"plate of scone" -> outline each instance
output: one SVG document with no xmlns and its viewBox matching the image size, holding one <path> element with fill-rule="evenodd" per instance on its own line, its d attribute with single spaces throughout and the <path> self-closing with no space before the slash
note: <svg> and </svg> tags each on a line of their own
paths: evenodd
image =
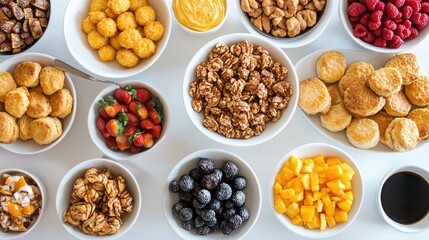
<svg viewBox="0 0 429 240">
<path fill-rule="evenodd" d="M 300 82 L 299 108 L 311 124 L 324 135 L 336 142 L 355 149 L 404 152 L 420 147 L 429 142 L 429 69 L 418 61 L 417 56 L 412 53 L 402 53 L 395 55 L 386 55 L 342 49 L 333 51 L 328 49 L 315 52 L 301 59 L 295 66 Z"/>
<path fill-rule="evenodd" d="M 53 66 L 54 58 L 45 54 L 33 53 L 24 53 L 3 61 L 0 65 L 0 146 L 9 151 L 19 154 L 33 154 L 45 151 L 53 147 L 62 140 L 71 128 L 76 112 L 76 94 L 74 86 L 69 76 L 62 71 Z"/>
</svg>

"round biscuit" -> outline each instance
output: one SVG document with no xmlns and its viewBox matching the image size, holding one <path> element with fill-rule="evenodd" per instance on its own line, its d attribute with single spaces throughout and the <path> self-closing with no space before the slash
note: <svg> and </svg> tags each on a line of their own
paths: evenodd
<svg viewBox="0 0 429 240">
<path fill-rule="evenodd" d="M 416 124 L 413 120 L 406 118 L 395 118 L 389 125 L 385 132 L 386 144 L 391 148 L 396 151 L 400 151 L 401 152 L 409 150 L 414 149 L 420 140 L 419 136 L 419 132 L 418 128 Z"/>
<path fill-rule="evenodd" d="M 368 117 L 376 122 L 378 126 L 380 134 L 380 142 L 386 144 L 385 133 L 387 128 L 390 123 L 394 118 L 385 112 L 385 111 L 382 110 L 377 113 L 373 115 Z"/>
<path fill-rule="evenodd" d="M 402 117 L 406 116 L 409 112 L 411 108 L 411 105 L 404 93 L 405 92 L 401 91 L 400 92 L 393 94 L 388 97 L 386 97 L 386 103 L 384 107 L 384 108 L 389 115 L 396 117 Z"/>
<path fill-rule="evenodd" d="M 302 110 L 308 114 L 314 115 L 320 113 L 326 113 L 329 111 L 331 104 L 331 99 L 328 91 L 326 86 L 320 79 L 316 78 L 310 78 L 300 82 L 299 98 L 298 103 Z"/>
<path fill-rule="evenodd" d="M 391 95 L 400 91 L 402 84 L 402 78 L 400 72 L 396 68 L 388 67 L 384 67 L 386 68 L 381 68 L 373 72 L 368 78 L 368 85 L 376 94 L 380 96 L 387 97 Z"/>
<path fill-rule="evenodd" d="M 429 77 L 425 75 L 421 74 L 417 81 L 415 81 L 409 85 L 405 85 L 405 93 L 409 101 L 413 104 L 417 106 L 422 107 L 429 106 Z"/>
<path fill-rule="evenodd" d="M 327 52 L 321 55 L 318 59 L 316 63 L 316 71 L 319 78 L 326 83 L 332 83 L 338 81 L 344 75 L 346 68 L 346 60 L 343 54 L 339 52 L 335 52 L 334 51 L 330 52 Z"/>
<path fill-rule="evenodd" d="M 34 120 L 35 119 L 31 117 L 26 114 L 20 118 L 18 119 L 19 133 L 19 138 L 23 141 L 27 141 L 31 139 L 32 139 L 31 135 L 29 131 L 30 122 Z"/>
<path fill-rule="evenodd" d="M 71 112 L 73 107 L 73 98 L 69 90 L 64 88 L 62 88 L 52 95 L 50 97 L 50 105 L 52 106 L 52 110 L 50 114 L 52 116 L 60 118 L 64 118 L 68 116 Z"/>
<path fill-rule="evenodd" d="M 407 117 L 415 122 L 419 131 L 419 136 L 421 140 L 429 139 L 429 109 L 425 108 L 417 108 L 415 109 L 409 113 Z"/>
<path fill-rule="evenodd" d="M 343 103 L 343 102 L 338 85 L 336 84 L 335 84 L 327 87 L 327 89 L 331 98 L 331 105 L 335 105 L 338 104 Z"/>
<path fill-rule="evenodd" d="M 58 125 L 58 120 L 57 118 L 53 118 L 48 116 L 49 117 L 39 118 L 34 120 L 30 122 L 30 134 L 36 143 L 40 144 L 41 145 L 46 145 L 51 143 L 61 136 L 62 130 L 61 125 L 61 121 Z"/>
<path fill-rule="evenodd" d="M 362 77 L 357 76 L 359 75 L 351 74 L 347 74 L 343 76 L 338 83 L 339 91 L 341 96 L 344 96 L 344 93 L 349 86 L 354 85 L 358 85 L 362 86 L 366 85 L 367 79 L 368 78 Z"/>
<path fill-rule="evenodd" d="M 34 87 L 38 85 L 39 83 L 39 75 L 41 71 L 42 67 L 40 63 L 28 61 L 26 61 L 19 63 L 15 68 L 13 74 L 15 80 L 18 85 L 28 87 Z"/>
<path fill-rule="evenodd" d="M 346 71 L 345 75 L 354 75 L 359 78 L 363 78 L 366 79 L 374 70 L 374 68 L 370 63 L 366 62 L 354 62 L 349 65 Z"/>
<path fill-rule="evenodd" d="M 50 106 L 49 100 L 45 95 L 34 91 L 30 91 L 29 94 L 29 104 L 26 114 L 33 118 L 39 118 L 48 116 L 51 113 L 52 109 L 51 104 Z"/>
<path fill-rule="evenodd" d="M 412 53 L 402 53 L 396 55 L 388 61 L 385 65 L 385 67 L 392 67 L 398 69 L 401 74 L 403 82 L 403 85 L 408 85 L 412 83 L 417 80 L 420 74 L 420 67 L 416 56 Z"/>
<path fill-rule="evenodd" d="M 5 99 L 5 95 L 10 91 L 16 88 L 17 86 L 14 80 L 12 75 L 8 72 L 0 72 L 0 102 L 3 102 L 4 104 Z"/>
<path fill-rule="evenodd" d="M 358 85 L 350 85 L 346 90 L 344 94 L 344 105 L 346 109 L 350 111 L 352 115 L 359 118 L 371 116 L 381 110 L 385 104 L 385 98 L 379 96 L 373 92 L 370 88 L 365 85 L 364 86 Z"/>
<path fill-rule="evenodd" d="M 29 105 L 29 93 L 26 87 L 19 87 L 15 89 L 8 92 L 5 97 L 5 109 L 8 113 L 17 118 L 19 118 L 23 116 L 27 110 L 27 109 Z"/>
<path fill-rule="evenodd" d="M 379 129 L 377 124 L 374 120 L 367 118 L 362 118 L 360 119 L 353 119 L 348 127 L 347 126 L 346 132 L 347 138 L 352 145 L 358 148 L 363 149 L 369 149 L 374 147 L 378 144 L 380 137 Z"/>
<path fill-rule="evenodd" d="M 15 142 L 18 137 L 19 134 L 18 125 L 15 118 L 6 112 L 0 112 L 0 143 L 9 144 Z"/>
<path fill-rule="evenodd" d="M 331 106 L 330 110 L 327 113 L 320 116 L 322 126 L 329 130 L 329 131 L 336 132 L 344 130 L 350 123 L 352 119 L 352 118 L 351 114 L 347 111 L 342 103 L 339 104 Z"/>
<path fill-rule="evenodd" d="M 40 84 L 42 88 L 45 95 L 51 95 L 60 89 L 64 86 L 65 75 L 63 71 L 52 66 L 45 66 L 47 67 L 43 67 L 40 73 Z"/>
</svg>

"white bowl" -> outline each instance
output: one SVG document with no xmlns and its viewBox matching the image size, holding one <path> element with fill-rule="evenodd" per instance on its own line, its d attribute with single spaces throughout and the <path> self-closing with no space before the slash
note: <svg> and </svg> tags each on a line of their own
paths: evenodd
<svg viewBox="0 0 429 240">
<path fill-rule="evenodd" d="M 172 9 L 174 17 L 177 23 L 180 27 L 182 29 L 186 32 L 192 35 L 197 36 L 208 36 L 213 34 L 219 30 L 224 24 L 228 16 L 229 10 L 228 2 L 229 1 L 225 0 L 226 8 L 226 10 L 225 15 L 223 19 L 218 25 L 211 29 L 204 31 L 196 31 L 189 28 L 183 25 L 176 17 L 174 12 L 174 8 L 173 11 Z M 173 7 L 174 1 L 174 0 L 170 1 L 172 2 L 171 4 Z"/>
<path fill-rule="evenodd" d="M 56 198 L 56 209 L 59 220 L 67 232 L 78 239 L 117 239 L 124 235 L 134 224 L 138 218 L 141 207 L 141 194 L 138 182 L 133 175 L 127 168 L 116 162 L 108 159 L 97 158 L 95 159 L 87 160 L 78 164 L 72 168 L 65 174 L 58 187 Z M 105 168 L 109 169 L 112 174 L 116 176 L 120 175 L 125 179 L 128 191 L 133 198 L 133 209 L 131 213 L 125 214 L 121 217 L 123 224 L 119 231 L 115 235 L 97 236 L 87 235 L 77 228 L 64 223 L 63 219 L 63 215 L 69 206 L 69 202 L 73 188 L 73 185 L 76 179 L 84 176 L 85 171 L 90 168 L 96 168 L 101 170 Z"/>
<path fill-rule="evenodd" d="M 24 142 L 19 139 L 12 144 L 0 144 L 0 146 L 9 151 L 18 154 L 22 154 L 26 155 L 40 153 L 48 150 L 52 148 L 58 144 L 67 134 L 72 126 L 76 114 L 77 104 L 77 97 L 75 89 L 73 82 L 66 72 L 65 75 L 64 88 L 68 89 L 73 97 L 73 108 L 71 113 L 65 118 L 61 120 L 62 124 L 63 132 L 61 136 L 56 140 L 50 144 L 46 145 L 41 145 L 37 144 L 34 140 L 31 140 Z M 53 66 L 54 60 L 55 58 L 51 56 L 39 53 L 23 53 L 7 59 L 0 64 L 0 71 L 7 71 L 13 73 L 15 66 L 19 63 L 23 61 L 33 61 L 38 62 L 44 66 Z"/>
<path fill-rule="evenodd" d="M 38 224 L 42 218 L 44 214 L 46 206 L 46 203 L 48 198 L 46 188 L 41 179 L 36 176 L 35 175 L 24 170 L 12 168 L 8 169 L 0 170 L 0 178 L 6 173 L 12 175 L 18 175 L 27 177 L 33 180 L 39 189 L 42 198 L 41 207 L 39 214 L 35 216 L 27 231 L 23 232 L 6 232 L 0 231 L 0 239 L 7 240 L 22 238 L 32 231 L 34 229 L 35 229 Z"/>
<path fill-rule="evenodd" d="M 409 40 L 405 40 L 403 45 L 396 49 L 390 48 L 384 48 L 375 46 L 360 39 L 354 36 L 352 25 L 348 18 L 347 11 L 348 6 L 347 1 L 339 1 L 339 11 L 340 21 L 348 34 L 357 44 L 364 48 L 374 52 L 383 53 L 392 53 L 390 54 L 397 53 L 407 51 L 411 49 L 419 44 L 426 38 L 429 33 L 429 27 L 427 26 L 421 31 L 419 33 L 417 37 L 413 39 Z"/>
<path fill-rule="evenodd" d="M 235 230 L 229 235 L 225 235 L 220 232 L 212 233 L 206 236 L 209 239 L 243 239 L 255 224 L 260 213 L 262 200 L 261 197 L 261 189 L 256 175 L 246 161 L 234 154 L 223 150 L 215 149 L 206 149 L 191 153 L 178 162 L 174 168 L 171 171 L 164 186 L 162 201 L 163 208 L 165 216 L 170 226 L 181 239 L 199 239 L 202 237 L 195 233 L 195 230 L 188 231 L 182 228 L 180 221 L 172 214 L 172 206 L 179 201 L 179 197 L 177 193 L 173 193 L 169 191 L 169 184 L 172 180 L 180 178 L 180 176 L 188 172 L 192 169 L 196 167 L 198 162 L 201 157 L 207 158 L 213 161 L 215 168 L 221 168 L 226 161 L 233 161 L 239 168 L 239 175 L 244 176 L 247 180 L 247 186 L 244 191 L 246 195 L 246 201 L 245 206 L 249 211 L 250 217 L 239 229 Z"/>
<path fill-rule="evenodd" d="M 270 207 L 277 220 L 289 230 L 307 239 L 328 239 L 346 230 L 353 222 L 356 218 L 362 206 L 364 195 L 364 191 L 363 180 L 359 169 L 350 155 L 335 146 L 322 143 L 312 143 L 300 146 L 292 150 L 284 156 L 274 169 L 272 176 L 272 180 L 269 181 L 270 185 L 268 186 L 269 192 L 268 198 L 269 198 Z M 323 232 L 317 229 L 307 229 L 302 226 L 294 225 L 287 215 L 283 214 L 278 214 L 274 208 L 274 192 L 273 187 L 275 183 L 275 177 L 282 168 L 285 162 L 289 160 L 290 157 L 295 156 L 299 158 L 313 157 L 318 155 L 339 157 L 342 161 L 347 163 L 354 169 L 355 173 L 352 180 L 352 184 L 354 199 L 352 207 L 348 215 L 348 221 L 343 223 L 339 223 L 334 227 L 331 228 L 327 227 Z"/>
<path fill-rule="evenodd" d="M 126 81 L 120 83 L 124 86 L 129 85 L 136 87 L 143 87 L 149 90 L 152 94 L 152 96 L 158 97 L 161 102 L 163 107 L 164 121 L 160 138 L 158 139 L 154 139 L 155 141 L 154 145 L 150 148 L 139 153 L 131 153 L 129 150 L 125 151 L 114 151 L 108 148 L 106 145 L 105 139 L 101 133 L 96 126 L 96 120 L 99 115 L 99 100 L 105 98 L 110 95 L 113 95 L 115 90 L 119 87 L 113 84 L 103 89 L 94 99 L 89 109 L 87 122 L 88 124 L 88 129 L 91 139 L 98 148 L 102 151 L 104 155 L 115 160 L 127 160 L 135 158 L 141 156 L 147 152 L 155 148 L 160 142 L 164 140 L 169 128 L 170 122 L 170 117 L 168 105 L 166 101 L 163 97 L 161 93 L 151 86 L 146 83 L 140 81 L 132 80 Z"/>
<path fill-rule="evenodd" d="M 142 72 L 151 66 L 161 55 L 165 49 L 171 33 L 171 18 L 170 11 L 165 1 L 148 0 L 148 3 L 155 9 L 157 16 L 157 20 L 161 22 L 164 26 L 165 30 L 164 36 L 160 41 L 156 42 L 157 49 L 155 54 L 149 58 L 145 59 L 141 59 L 138 65 L 132 68 L 125 68 L 119 65 L 118 61 L 102 62 L 98 56 L 98 52 L 90 47 L 87 41 L 87 34 L 84 33 L 81 28 L 81 23 L 88 14 L 90 1 L 84 0 L 73 0 L 68 3 L 64 16 L 64 33 L 67 46 L 74 59 L 84 68 L 94 74 L 106 78 L 110 78 L 114 79 L 128 77 Z"/>
<path fill-rule="evenodd" d="M 424 231 L 429 229 L 429 213 L 424 218 L 417 222 L 412 224 L 401 224 L 392 220 L 385 212 L 381 203 L 381 194 L 383 186 L 387 179 L 396 173 L 401 172 L 412 172 L 420 176 L 429 182 L 429 171 L 421 166 L 410 164 L 402 164 L 396 167 L 395 167 L 388 172 L 383 178 L 380 185 L 379 190 L 377 194 L 376 204 L 380 214 L 385 221 L 393 227 L 398 230 L 405 233 L 416 233 Z"/>
<path fill-rule="evenodd" d="M 184 104 L 186 111 L 192 122 L 204 135 L 217 142 L 233 146 L 251 146 L 263 143 L 274 137 L 284 129 L 291 119 L 295 111 L 297 105 L 299 93 L 299 85 L 296 72 L 292 63 L 284 51 L 283 51 L 265 38 L 256 35 L 244 33 L 238 33 L 236 34 L 231 34 L 219 37 L 207 43 L 196 52 L 190 61 L 186 69 L 184 79 L 182 91 Z M 293 90 L 293 94 L 287 108 L 283 110 L 281 119 L 274 123 L 273 122 L 267 123 L 266 129 L 258 136 L 247 139 L 238 139 L 228 138 L 218 133 L 211 131 L 204 127 L 202 123 L 203 119 L 203 113 L 194 112 L 191 105 L 192 98 L 189 94 L 189 87 L 192 81 L 196 80 L 196 75 L 195 70 L 198 64 L 207 60 L 208 54 L 216 44 L 220 42 L 229 45 L 246 40 L 247 40 L 255 46 L 262 46 L 270 52 L 270 56 L 275 60 L 279 62 L 288 69 L 288 76 L 285 80 L 291 84 Z"/>
<path fill-rule="evenodd" d="M 337 1 L 326 1 L 325 9 L 323 11 L 322 15 L 315 26 L 308 30 L 304 33 L 297 36 L 293 38 L 278 38 L 270 36 L 267 34 L 263 33 L 254 27 L 246 13 L 241 10 L 240 2 L 242 2 L 238 0 L 236 1 L 231 1 L 236 4 L 236 8 L 239 12 L 240 18 L 246 29 L 251 33 L 255 35 L 263 36 L 267 40 L 281 48 L 296 48 L 301 47 L 310 43 L 317 39 L 324 31 L 328 24 L 330 18 L 338 4 Z"/>
</svg>

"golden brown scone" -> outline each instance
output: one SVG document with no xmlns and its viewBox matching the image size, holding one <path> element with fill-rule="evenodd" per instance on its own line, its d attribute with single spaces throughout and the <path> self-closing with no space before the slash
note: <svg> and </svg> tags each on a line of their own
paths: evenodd
<svg viewBox="0 0 429 240">
<path fill-rule="evenodd" d="M 41 70 L 40 75 L 40 84 L 43 90 L 44 94 L 49 95 L 51 95 L 60 89 L 64 86 L 65 75 L 63 71 L 56 68 L 52 66 L 46 66 Z"/>
<path fill-rule="evenodd" d="M 427 108 L 417 108 L 412 111 L 411 111 L 407 117 L 415 122 L 419 131 L 419 136 L 421 140 L 429 139 L 429 109 Z"/>
<path fill-rule="evenodd" d="M 390 123 L 394 118 L 386 113 L 386 112 L 382 110 L 377 113 L 376 114 L 369 117 L 368 117 L 376 122 L 378 126 L 380 135 L 380 142 L 386 144 L 385 133 L 387 128 Z"/>
<path fill-rule="evenodd" d="M 16 88 L 17 86 L 14 80 L 12 75 L 8 72 L 0 72 L 0 102 L 4 102 L 6 93 Z"/>
<path fill-rule="evenodd" d="M 70 114 L 72 110 L 73 106 L 73 98 L 69 90 L 64 88 L 62 88 L 52 95 L 50 97 L 50 104 L 52 107 L 52 111 L 49 115 L 60 118 L 64 118 Z"/>
<path fill-rule="evenodd" d="M 9 144 L 13 143 L 18 137 L 19 129 L 18 131 L 18 126 L 15 118 L 6 112 L 0 112 L 0 143 Z"/>
<path fill-rule="evenodd" d="M 5 108 L 7 112 L 16 118 L 18 118 L 22 117 L 27 110 L 27 109 L 29 105 L 29 93 L 26 87 L 19 87 L 15 89 L 10 91 L 6 94 L 5 101 Z"/>
<path fill-rule="evenodd" d="M 30 122 L 30 134 L 33 138 L 35 142 L 41 145 L 45 145 L 51 143 L 61 136 L 62 132 L 62 127 L 61 123 L 59 119 L 55 117 L 46 117 L 42 118 L 36 119 Z"/>
<path fill-rule="evenodd" d="M 419 64 L 417 58 L 414 54 L 410 53 L 400 53 L 402 54 L 398 54 L 389 60 L 385 65 L 385 67 L 392 67 L 398 69 L 401 74 L 403 82 L 403 85 L 408 85 L 417 80 L 420 74 L 420 69 Z"/>
<path fill-rule="evenodd" d="M 350 111 L 353 116 L 360 118 L 367 117 L 373 115 L 383 108 L 385 102 L 384 98 L 375 94 L 370 88 L 365 85 L 364 86 L 358 85 L 352 85 L 347 88 L 344 94 L 344 105 L 346 109 Z"/>
<path fill-rule="evenodd" d="M 355 62 L 351 64 L 350 64 L 347 69 L 345 75 L 354 75 L 359 78 L 363 78 L 366 79 L 374 70 L 374 68 L 370 63 L 366 62 Z"/>
<path fill-rule="evenodd" d="M 353 119 L 348 127 L 347 126 L 346 133 L 347 137 L 350 143 L 354 146 L 361 149 L 369 149 L 374 147 L 378 144 L 380 137 L 379 129 L 377 124 L 374 120 L 367 118 L 362 118 L 360 119 Z"/>
<path fill-rule="evenodd" d="M 30 103 L 27 109 L 27 115 L 34 118 L 39 118 L 48 116 L 51 113 L 52 109 L 51 104 L 50 106 L 49 100 L 45 95 L 34 91 L 30 91 L 29 97 L 29 101 Z"/>
<path fill-rule="evenodd" d="M 413 120 L 406 118 L 395 118 L 389 125 L 385 132 L 386 144 L 391 148 L 396 151 L 405 151 L 409 150 L 414 149 L 420 140 L 419 136 L 419 132 L 418 128 L 416 124 Z"/>
<path fill-rule="evenodd" d="M 406 116 L 409 112 L 411 108 L 411 105 L 408 100 L 403 91 L 399 92 L 391 95 L 392 96 L 386 97 L 386 103 L 384 107 L 384 108 L 389 115 L 396 117 L 402 117 Z"/>
<path fill-rule="evenodd" d="M 330 108 L 331 104 L 331 98 L 328 91 L 326 86 L 320 79 L 316 78 L 310 78 L 305 80 L 300 83 L 300 88 L 299 99 L 298 103 L 302 110 L 308 114 L 314 115 L 320 113 L 324 114 L 328 112 Z"/>
<path fill-rule="evenodd" d="M 26 114 L 22 117 L 18 119 L 19 133 L 19 137 L 22 141 L 26 141 L 32 139 L 32 138 L 29 131 L 30 122 L 34 120 L 34 119 Z"/>
<path fill-rule="evenodd" d="M 20 63 L 15 67 L 13 74 L 15 80 L 18 85 L 28 87 L 34 87 L 38 85 L 39 83 L 39 75 L 42 68 L 41 64 L 34 62 L 29 61 L 25 61 Z"/>
<path fill-rule="evenodd" d="M 352 118 L 351 114 L 347 111 L 342 103 L 339 103 L 339 104 L 331 106 L 330 110 L 327 113 L 320 116 L 322 126 L 329 130 L 330 131 L 335 132 L 343 130 L 349 125 L 352 119 Z"/>
<path fill-rule="evenodd" d="M 338 83 L 339 90 L 342 97 L 344 96 L 344 93 L 349 86 L 354 85 L 365 86 L 367 82 L 367 77 L 359 77 L 358 75 L 352 74 L 347 74 L 343 76 Z"/>
<path fill-rule="evenodd" d="M 336 84 L 335 84 L 327 87 L 327 89 L 331 98 L 331 105 L 335 105 L 338 104 L 343 103 L 343 102 L 338 85 Z"/>
<path fill-rule="evenodd" d="M 390 67 L 384 67 L 386 68 L 381 68 L 373 72 L 368 78 L 368 84 L 371 89 L 379 96 L 387 97 L 391 95 L 400 91 L 402 84 L 402 78 L 400 72 L 396 68 Z"/>
<path fill-rule="evenodd" d="M 417 81 L 415 81 L 409 85 L 405 86 L 405 93 L 410 102 L 415 105 L 420 107 L 424 107 L 429 105 L 429 77 L 425 75 L 421 74 Z"/>
<path fill-rule="evenodd" d="M 316 71 L 318 76 L 323 82 L 328 83 L 332 83 L 338 81 L 344 75 L 346 68 L 346 60 L 343 54 L 339 52 L 335 52 L 333 51 L 331 52 L 327 52 L 321 55 L 318 59 L 316 65 Z"/>
</svg>

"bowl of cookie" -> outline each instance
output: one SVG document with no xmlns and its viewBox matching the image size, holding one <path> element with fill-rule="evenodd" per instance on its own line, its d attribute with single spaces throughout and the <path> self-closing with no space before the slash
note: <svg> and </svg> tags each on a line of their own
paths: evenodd
<svg viewBox="0 0 429 240">
<path fill-rule="evenodd" d="M 94 75 L 114 79 L 132 76 L 142 72 L 151 66 L 162 54 L 170 37 L 171 29 L 171 20 L 170 11 L 165 1 L 146 0 L 142 1 L 133 1 L 75 0 L 69 2 L 66 8 L 64 19 L 64 33 L 67 46 L 71 54 L 80 65 Z"/>
<path fill-rule="evenodd" d="M 0 55 L 11 55 L 20 53 L 28 50 L 43 38 L 45 32 L 48 28 L 52 4 L 49 0 L 41 0 L 39 1 L 1 1 L 0 4 L 1 11 L 0 12 L 0 37 Z"/>
<path fill-rule="evenodd" d="M 317 39 L 323 32 L 327 26 L 331 15 L 332 15 L 337 3 L 334 1 L 319 0 L 307 1 L 271 1 L 271 3 L 265 6 L 254 0 L 239 0 L 233 1 L 239 11 L 240 18 L 247 31 L 253 34 L 262 36 L 272 43 L 282 48 L 294 48 L 301 47 L 310 43 Z"/>
<path fill-rule="evenodd" d="M 0 67 L 0 137 L 1 147 L 11 152 L 19 154 L 34 154 L 43 152 L 52 148 L 60 142 L 68 133 L 73 123 L 76 112 L 76 92 L 72 81 L 68 75 L 53 66 L 54 58 L 45 54 L 35 53 L 24 53 L 5 60 Z"/>
<path fill-rule="evenodd" d="M 429 111 L 427 107 L 429 103 L 429 77 L 424 73 L 429 71 L 424 65 L 420 65 L 417 56 L 412 53 L 403 53 L 395 55 L 381 55 L 368 52 L 359 52 L 351 50 L 341 49 L 337 50 L 322 50 L 309 55 L 296 64 L 296 68 L 299 74 L 300 81 L 300 89 L 299 104 L 301 111 L 313 126 L 330 139 L 345 146 L 357 149 L 383 151 L 396 151 L 400 152 L 409 151 L 427 144 L 429 124 Z"/>
</svg>

